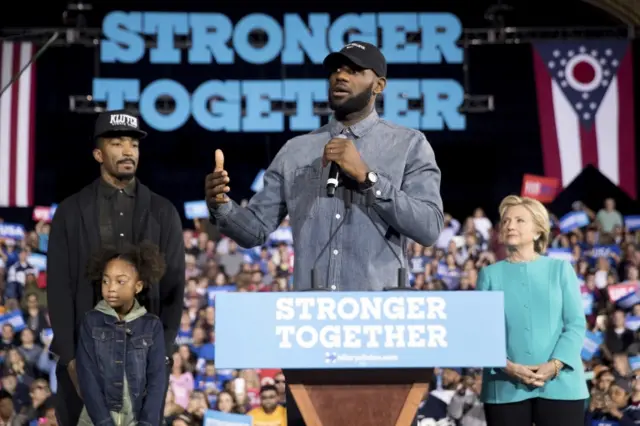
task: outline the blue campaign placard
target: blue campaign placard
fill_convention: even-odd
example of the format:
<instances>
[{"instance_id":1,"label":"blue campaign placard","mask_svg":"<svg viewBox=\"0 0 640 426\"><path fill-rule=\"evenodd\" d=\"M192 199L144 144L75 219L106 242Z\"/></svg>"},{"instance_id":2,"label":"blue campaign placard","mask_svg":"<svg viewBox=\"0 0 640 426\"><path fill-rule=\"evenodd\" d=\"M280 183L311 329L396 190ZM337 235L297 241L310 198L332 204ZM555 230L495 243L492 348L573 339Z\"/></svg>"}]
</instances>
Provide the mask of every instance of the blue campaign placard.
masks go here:
<instances>
[{"instance_id":1,"label":"blue campaign placard","mask_svg":"<svg viewBox=\"0 0 640 426\"><path fill-rule=\"evenodd\" d=\"M221 293L216 295L216 367L221 368L405 368L436 367L504 367L506 362L505 326L503 296L502 292L406 292L259 293Z\"/></svg>"},{"instance_id":2,"label":"blue campaign placard","mask_svg":"<svg viewBox=\"0 0 640 426\"><path fill-rule=\"evenodd\" d=\"M26 326L21 310L16 310L0 315L0 328L5 324L10 324L15 332L19 332L23 330Z\"/></svg>"},{"instance_id":3,"label":"blue campaign placard","mask_svg":"<svg viewBox=\"0 0 640 426\"><path fill-rule=\"evenodd\" d=\"M207 410L205 413L203 426L252 426L252 419L249 415L230 413L225 413L213 410Z\"/></svg>"},{"instance_id":4,"label":"blue campaign placard","mask_svg":"<svg viewBox=\"0 0 640 426\"><path fill-rule=\"evenodd\" d=\"M25 234L25 230L24 226L20 224L10 223L0 223L0 238L5 238L9 239L22 240Z\"/></svg>"},{"instance_id":5,"label":"blue campaign placard","mask_svg":"<svg viewBox=\"0 0 640 426\"><path fill-rule=\"evenodd\" d=\"M190 220L196 219L209 218L209 211L206 202L203 200L198 200L196 201L189 201L184 203L184 209L185 217Z\"/></svg>"}]
</instances>

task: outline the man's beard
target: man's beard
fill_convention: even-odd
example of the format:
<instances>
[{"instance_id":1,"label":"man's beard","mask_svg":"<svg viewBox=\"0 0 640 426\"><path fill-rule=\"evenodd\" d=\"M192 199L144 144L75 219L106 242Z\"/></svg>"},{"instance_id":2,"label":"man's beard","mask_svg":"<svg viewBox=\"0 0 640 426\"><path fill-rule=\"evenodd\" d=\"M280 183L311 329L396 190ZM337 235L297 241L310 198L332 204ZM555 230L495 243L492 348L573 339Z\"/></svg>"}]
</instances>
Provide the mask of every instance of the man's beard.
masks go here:
<instances>
[{"instance_id":1,"label":"man's beard","mask_svg":"<svg viewBox=\"0 0 640 426\"><path fill-rule=\"evenodd\" d=\"M371 86L362 92L355 95L346 100L342 103L337 103L332 97L330 88L329 93L329 106L334 112L337 119L341 120L345 118L350 114L361 111L367 108L373 95L373 83Z\"/></svg>"},{"instance_id":2,"label":"man's beard","mask_svg":"<svg viewBox=\"0 0 640 426\"><path fill-rule=\"evenodd\" d=\"M119 171L116 169L112 175L113 177L119 181L123 181L124 182L132 180L135 176L136 170L134 167L132 171Z\"/></svg>"},{"instance_id":3,"label":"man's beard","mask_svg":"<svg viewBox=\"0 0 640 426\"><path fill-rule=\"evenodd\" d=\"M135 177L135 175L137 168L135 163L133 163L133 168L132 166L131 171L120 171L118 166L122 163L123 163L123 161L119 161L116 165L114 172L113 177L120 181L129 181Z\"/></svg>"},{"instance_id":4,"label":"man's beard","mask_svg":"<svg viewBox=\"0 0 640 426\"><path fill-rule=\"evenodd\" d=\"M135 177L135 171L131 172L116 172L114 176L117 180L122 181L129 181Z\"/></svg>"}]
</instances>

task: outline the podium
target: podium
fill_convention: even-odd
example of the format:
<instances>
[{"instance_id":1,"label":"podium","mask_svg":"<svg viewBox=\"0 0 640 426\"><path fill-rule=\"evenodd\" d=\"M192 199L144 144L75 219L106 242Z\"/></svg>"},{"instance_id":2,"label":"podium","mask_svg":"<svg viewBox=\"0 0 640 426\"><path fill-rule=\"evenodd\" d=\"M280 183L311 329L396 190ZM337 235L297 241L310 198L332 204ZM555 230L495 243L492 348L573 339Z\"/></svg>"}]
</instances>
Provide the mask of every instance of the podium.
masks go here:
<instances>
[{"instance_id":1,"label":"podium","mask_svg":"<svg viewBox=\"0 0 640 426\"><path fill-rule=\"evenodd\" d=\"M499 292L397 292L220 293L215 297L216 319L216 367L224 369L267 368L281 368L307 426L328 426L354 424L389 426L410 426L431 380L433 367L504 367L506 363L505 329L503 294Z\"/></svg>"}]
</instances>

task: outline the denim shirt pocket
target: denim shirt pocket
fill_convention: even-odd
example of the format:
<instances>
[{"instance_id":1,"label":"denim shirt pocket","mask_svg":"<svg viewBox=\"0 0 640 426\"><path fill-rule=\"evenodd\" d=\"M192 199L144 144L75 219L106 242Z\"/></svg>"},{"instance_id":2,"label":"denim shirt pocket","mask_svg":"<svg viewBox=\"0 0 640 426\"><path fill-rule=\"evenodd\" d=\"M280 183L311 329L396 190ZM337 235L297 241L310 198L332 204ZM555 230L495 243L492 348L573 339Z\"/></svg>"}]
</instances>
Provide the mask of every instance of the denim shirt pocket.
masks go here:
<instances>
[{"instance_id":1,"label":"denim shirt pocket","mask_svg":"<svg viewBox=\"0 0 640 426\"><path fill-rule=\"evenodd\" d=\"M305 166L295 169L292 176L291 193L288 198L289 202L287 207L291 218L305 218L310 219L315 217L319 209L320 193L322 186L321 181L323 170L313 166Z\"/></svg>"},{"instance_id":2,"label":"denim shirt pocket","mask_svg":"<svg viewBox=\"0 0 640 426\"><path fill-rule=\"evenodd\" d=\"M132 337L130 340L128 358L129 376L136 381L129 384L134 397L138 397L143 390L146 389L146 371L148 354L153 345L153 339L151 334L143 334L143 335ZM159 348L154 348L154 350L159 350Z\"/></svg>"},{"instance_id":3,"label":"denim shirt pocket","mask_svg":"<svg viewBox=\"0 0 640 426\"><path fill-rule=\"evenodd\" d=\"M113 363L115 348L115 333L113 329L102 327L96 327L92 329L92 337L94 341L95 353L100 371L103 372Z\"/></svg>"}]
</instances>

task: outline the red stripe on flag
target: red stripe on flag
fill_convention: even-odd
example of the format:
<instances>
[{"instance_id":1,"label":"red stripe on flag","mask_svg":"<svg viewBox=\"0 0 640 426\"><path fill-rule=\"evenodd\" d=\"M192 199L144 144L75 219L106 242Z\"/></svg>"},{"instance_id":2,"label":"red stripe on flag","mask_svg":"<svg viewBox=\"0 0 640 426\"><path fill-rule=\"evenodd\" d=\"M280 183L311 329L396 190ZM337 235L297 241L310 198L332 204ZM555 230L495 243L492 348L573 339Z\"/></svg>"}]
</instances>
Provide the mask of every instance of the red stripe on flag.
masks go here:
<instances>
[{"instance_id":1,"label":"red stripe on flag","mask_svg":"<svg viewBox=\"0 0 640 426\"><path fill-rule=\"evenodd\" d=\"M35 63L32 63L30 69L27 71L31 73L31 86L29 110L29 129L28 134L29 142L28 153L29 157L28 166L28 201L30 206L35 204L34 201L35 197L34 193L35 181L35 127L36 105L36 68ZM35 46L32 46L32 50L31 54L35 56Z\"/></svg>"},{"instance_id":2,"label":"red stripe on flag","mask_svg":"<svg viewBox=\"0 0 640 426\"><path fill-rule=\"evenodd\" d=\"M633 91L633 60L631 44L622 59L617 73L618 87L618 111L619 175L620 182L619 185L628 195L635 199L637 194L635 147L635 127Z\"/></svg>"},{"instance_id":3,"label":"red stripe on flag","mask_svg":"<svg viewBox=\"0 0 640 426\"><path fill-rule=\"evenodd\" d=\"M552 91L552 79L542 58L534 48L533 51L533 59L537 96L541 143L542 143L543 163L546 176L550 177L557 178L562 182L562 172L560 160L557 133L554 112L554 105Z\"/></svg>"},{"instance_id":4,"label":"red stripe on flag","mask_svg":"<svg viewBox=\"0 0 640 426\"><path fill-rule=\"evenodd\" d=\"M587 124L587 127L580 122L580 138L582 161L583 168L589 165L593 165L597 168L599 163L598 163L597 140L596 127L595 122Z\"/></svg>"},{"instance_id":5,"label":"red stripe on flag","mask_svg":"<svg viewBox=\"0 0 640 426\"><path fill-rule=\"evenodd\" d=\"M18 158L17 154L18 148L18 124L19 85L17 80L10 89L12 93L11 100L11 115L10 151L11 155L10 160L9 189L9 206L16 206L16 198L17 166ZM13 53L12 76L17 74L20 69L20 43L15 43L12 45Z\"/></svg>"},{"instance_id":6,"label":"red stripe on flag","mask_svg":"<svg viewBox=\"0 0 640 426\"><path fill-rule=\"evenodd\" d=\"M27 207L33 205L34 166L35 148L34 144L35 136L35 68L33 64L5 91L0 100L0 163L3 167L0 171L0 207ZM14 77L33 55L33 45L29 43L0 42L0 86L5 86Z\"/></svg>"}]
</instances>

